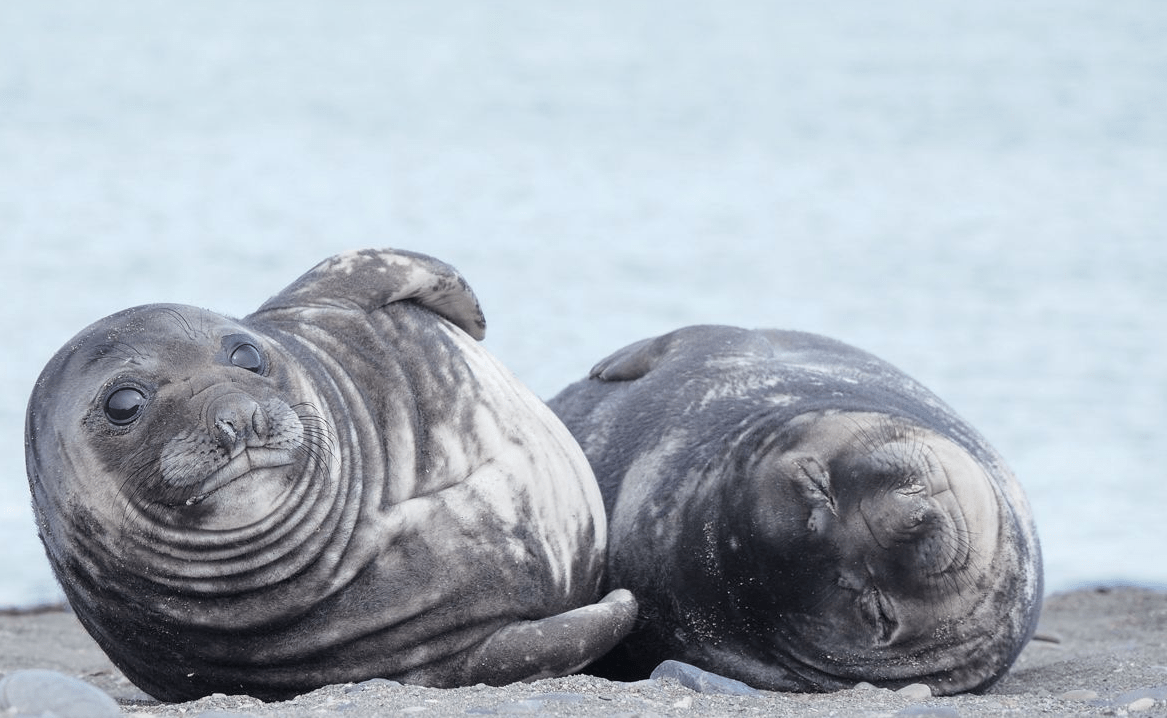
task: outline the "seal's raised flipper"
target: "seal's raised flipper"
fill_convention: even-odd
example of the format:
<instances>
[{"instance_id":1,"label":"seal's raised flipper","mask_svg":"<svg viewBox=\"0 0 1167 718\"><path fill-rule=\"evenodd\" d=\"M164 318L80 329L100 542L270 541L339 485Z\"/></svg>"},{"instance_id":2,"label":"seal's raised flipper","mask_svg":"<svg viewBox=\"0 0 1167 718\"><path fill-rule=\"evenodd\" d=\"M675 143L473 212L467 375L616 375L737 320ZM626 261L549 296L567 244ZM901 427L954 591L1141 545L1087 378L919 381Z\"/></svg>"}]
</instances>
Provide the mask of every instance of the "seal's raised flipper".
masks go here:
<instances>
[{"instance_id":1,"label":"seal's raised flipper","mask_svg":"<svg viewBox=\"0 0 1167 718\"><path fill-rule=\"evenodd\" d=\"M725 358L736 356L767 357L773 354L773 346L755 332L726 326L702 325L687 327L653 338L642 340L618 350L595 365L589 373L589 378L605 381L629 381L639 379L676 355L707 356Z\"/></svg>"},{"instance_id":2,"label":"seal's raised flipper","mask_svg":"<svg viewBox=\"0 0 1167 718\"><path fill-rule=\"evenodd\" d=\"M666 341L670 335L642 340L616 351L596 364L591 370L588 378L606 381L629 381L641 378L660 362L671 344Z\"/></svg>"},{"instance_id":3,"label":"seal's raised flipper","mask_svg":"<svg viewBox=\"0 0 1167 718\"><path fill-rule=\"evenodd\" d=\"M629 591L617 588L598 602L539 620L516 622L499 630L473 651L467 660L466 670L471 683L477 680L496 685L566 675L576 671L605 654L632 630L637 614L637 602Z\"/></svg>"},{"instance_id":4,"label":"seal's raised flipper","mask_svg":"<svg viewBox=\"0 0 1167 718\"><path fill-rule=\"evenodd\" d=\"M485 334L485 319L476 297L463 277L451 266L434 258L408 251L385 249L378 250L368 249L338 254L318 264L260 307L256 314L277 310L310 307L350 307L355 304L366 312L371 312L397 301L412 300L450 321L476 339L481 340Z\"/></svg>"}]
</instances>

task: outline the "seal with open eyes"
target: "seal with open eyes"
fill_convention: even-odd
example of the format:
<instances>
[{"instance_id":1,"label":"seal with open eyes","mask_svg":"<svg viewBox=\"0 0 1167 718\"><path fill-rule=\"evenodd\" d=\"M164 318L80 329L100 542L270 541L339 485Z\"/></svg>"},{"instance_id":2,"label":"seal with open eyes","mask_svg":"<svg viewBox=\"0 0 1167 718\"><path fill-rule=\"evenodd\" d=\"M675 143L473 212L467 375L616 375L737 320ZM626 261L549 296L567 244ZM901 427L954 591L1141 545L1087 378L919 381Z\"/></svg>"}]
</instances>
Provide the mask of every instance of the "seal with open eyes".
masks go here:
<instances>
[{"instance_id":1,"label":"seal with open eyes","mask_svg":"<svg viewBox=\"0 0 1167 718\"><path fill-rule=\"evenodd\" d=\"M49 559L77 616L118 667L140 687L162 700L185 700L219 691L279 699L327 684L383 677L432 686L502 683L568 673L606 653L634 625L637 604L625 590L600 599L607 529L601 497L582 451L555 416L479 345L485 324L476 299L457 271L435 259L413 253L370 250L343 254L323 262L241 321L182 305L148 305L121 311L86 328L51 359L32 392L26 424L27 467L37 522Z\"/></svg>"},{"instance_id":2,"label":"seal with open eyes","mask_svg":"<svg viewBox=\"0 0 1167 718\"><path fill-rule=\"evenodd\" d=\"M631 589L641 606L641 622L624 644L593 669L604 676L633 680L664 659L676 659L771 690L830 691L865 681L892 688L922 681L939 695L987 688L1007 670L1035 629L1042 595L1041 554L1027 501L1010 471L983 438L930 392L892 366L853 347L812 334L699 325L637 343L613 354L549 402L584 448L600 483L609 517L609 583Z\"/></svg>"}]
</instances>

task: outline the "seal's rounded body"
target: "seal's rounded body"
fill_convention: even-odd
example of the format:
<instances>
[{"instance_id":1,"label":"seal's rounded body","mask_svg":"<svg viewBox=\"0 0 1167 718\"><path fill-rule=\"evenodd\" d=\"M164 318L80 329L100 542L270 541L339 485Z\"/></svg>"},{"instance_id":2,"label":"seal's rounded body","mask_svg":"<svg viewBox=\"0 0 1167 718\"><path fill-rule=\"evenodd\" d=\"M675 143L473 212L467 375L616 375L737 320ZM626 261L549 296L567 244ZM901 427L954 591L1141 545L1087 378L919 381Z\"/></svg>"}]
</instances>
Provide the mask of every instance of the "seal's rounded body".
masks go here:
<instances>
[{"instance_id":1,"label":"seal's rounded body","mask_svg":"<svg viewBox=\"0 0 1167 718\"><path fill-rule=\"evenodd\" d=\"M485 327L475 297L455 270L431 258L406 252L364 251L340 255L318 265L254 313L238 321L187 306L151 305L125 310L86 328L50 361L31 395L26 432L27 465L37 521L50 561L79 619L128 677L157 698L179 701L219 691L279 698L327 684L380 676L435 686L509 682L568 672L608 650L630 627L636 605L625 591L598 602L606 539L603 505L585 459L565 429L543 405L478 344Z\"/></svg>"},{"instance_id":2,"label":"seal's rounded body","mask_svg":"<svg viewBox=\"0 0 1167 718\"><path fill-rule=\"evenodd\" d=\"M597 364L588 378L570 386L549 402L588 454L604 495L610 523L609 582L632 590L640 604L642 625L596 669L609 677L636 679L664 658L677 659L773 690L837 690L864 680L891 688L922 681L940 695L986 688L1004 673L1033 633L1042 595L1040 551L1027 501L1010 471L982 437L931 393L889 364L840 342L805 333L694 326L631 345Z\"/></svg>"}]
</instances>

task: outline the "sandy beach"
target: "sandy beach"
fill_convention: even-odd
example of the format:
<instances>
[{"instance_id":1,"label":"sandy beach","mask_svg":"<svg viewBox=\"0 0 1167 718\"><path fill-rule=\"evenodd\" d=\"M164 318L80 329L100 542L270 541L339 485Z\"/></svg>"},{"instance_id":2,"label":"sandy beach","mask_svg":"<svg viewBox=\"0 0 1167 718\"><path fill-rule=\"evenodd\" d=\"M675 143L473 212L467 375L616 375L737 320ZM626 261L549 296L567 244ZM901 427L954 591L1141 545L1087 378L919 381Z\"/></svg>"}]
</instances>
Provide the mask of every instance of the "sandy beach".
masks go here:
<instances>
[{"instance_id":1,"label":"sandy beach","mask_svg":"<svg viewBox=\"0 0 1167 718\"><path fill-rule=\"evenodd\" d=\"M628 716L754 715L793 716L950 716L1055 715L1066 716L1167 715L1167 591L1127 588L1097 588L1047 596L1037 637L1025 650L1013 668L988 694L930 698L911 688L898 692L864 686L829 694L787 694L767 692L744 696L699 693L671 679L621 683L580 675L498 687L481 685L449 690L405 686L381 679L358 684L328 686L285 702L265 703L247 696L215 695L188 703L162 704L139 691L113 666L68 611L59 608L0 614L0 675L24 669L49 669L82 679L115 697L124 715L219 718L250 716L374 716L399 714L425 716L501 715Z\"/></svg>"}]
</instances>

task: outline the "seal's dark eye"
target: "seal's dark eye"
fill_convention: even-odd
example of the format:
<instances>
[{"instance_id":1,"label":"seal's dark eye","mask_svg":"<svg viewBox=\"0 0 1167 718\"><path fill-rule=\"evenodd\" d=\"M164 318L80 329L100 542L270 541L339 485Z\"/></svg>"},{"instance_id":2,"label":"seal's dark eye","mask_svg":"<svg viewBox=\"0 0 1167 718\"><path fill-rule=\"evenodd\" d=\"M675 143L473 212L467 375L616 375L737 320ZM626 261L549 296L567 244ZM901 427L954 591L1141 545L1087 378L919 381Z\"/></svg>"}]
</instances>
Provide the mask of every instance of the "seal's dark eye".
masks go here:
<instances>
[{"instance_id":1,"label":"seal's dark eye","mask_svg":"<svg viewBox=\"0 0 1167 718\"><path fill-rule=\"evenodd\" d=\"M127 425L138 418L146 402L146 398L142 391L132 387L123 387L112 392L106 399L104 408L107 418L115 425Z\"/></svg>"},{"instance_id":2,"label":"seal's dark eye","mask_svg":"<svg viewBox=\"0 0 1167 718\"><path fill-rule=\"evenodd\" d=\"M229 360L235 366L257 373L261 372L263 365L262 357L258 349L253 345L244 343L234 349L230 355Z\"/></svg>"}]
</instances>

